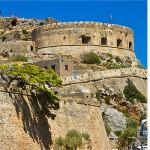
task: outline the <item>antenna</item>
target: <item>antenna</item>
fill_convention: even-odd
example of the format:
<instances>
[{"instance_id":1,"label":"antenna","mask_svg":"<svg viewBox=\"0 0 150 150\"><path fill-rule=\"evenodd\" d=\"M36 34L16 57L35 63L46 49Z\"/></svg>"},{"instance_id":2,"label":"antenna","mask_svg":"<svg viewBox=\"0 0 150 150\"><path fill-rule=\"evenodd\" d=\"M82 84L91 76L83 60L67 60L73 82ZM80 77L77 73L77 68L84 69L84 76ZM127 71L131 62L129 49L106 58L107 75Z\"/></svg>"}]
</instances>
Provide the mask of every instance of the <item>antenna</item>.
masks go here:
<instances>
[{"instance_id":1,"label":"antenna","mask_svg":"<svg viewBox=\"0 0 150 150\"><path fill-rule=\"evenodd\" d=\"M14 17L13 12L12 10L11 15L11 17Z\"/></svg>"},{"instance_id":2,"label":"antenna","mask_svg":"<svg viewBox=\"0 0 150 150\"><path fill-rule=\"evenodd\" d=\"M2 11L0 9L0 18L2 15Z\"/></svg>"},{"instance_id":3,"label":"antenna","mask_svg":"<svg viewBox=\"0 0 150 150\"><path fill-rule=\"evenodd\" d=\"M112 23L112 14L110 14L109 19L109 23Z\"/></svg>"}]
</instances>

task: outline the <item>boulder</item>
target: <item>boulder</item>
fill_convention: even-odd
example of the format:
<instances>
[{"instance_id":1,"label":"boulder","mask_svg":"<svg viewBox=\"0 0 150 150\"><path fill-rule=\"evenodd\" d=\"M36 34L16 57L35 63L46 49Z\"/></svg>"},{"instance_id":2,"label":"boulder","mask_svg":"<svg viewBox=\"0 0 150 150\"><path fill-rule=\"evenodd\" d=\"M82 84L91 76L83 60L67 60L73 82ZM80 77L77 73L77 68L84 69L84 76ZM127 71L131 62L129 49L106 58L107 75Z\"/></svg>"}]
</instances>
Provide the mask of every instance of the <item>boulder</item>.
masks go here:
<instances>
[{"instance_id":1,"label":"boulder","mask_svg":"<svg viewBox=\"0 0 150 150\"><path fill-rule=\"evenodd\" d=\"M102 104L100 108L101 111L103 115L104 120L112 130L113 131L123 131L126 127L127 123L127 119L123 113L118 111L118 110L111 107L105 104Z\"/></svg>"}]
</instances>

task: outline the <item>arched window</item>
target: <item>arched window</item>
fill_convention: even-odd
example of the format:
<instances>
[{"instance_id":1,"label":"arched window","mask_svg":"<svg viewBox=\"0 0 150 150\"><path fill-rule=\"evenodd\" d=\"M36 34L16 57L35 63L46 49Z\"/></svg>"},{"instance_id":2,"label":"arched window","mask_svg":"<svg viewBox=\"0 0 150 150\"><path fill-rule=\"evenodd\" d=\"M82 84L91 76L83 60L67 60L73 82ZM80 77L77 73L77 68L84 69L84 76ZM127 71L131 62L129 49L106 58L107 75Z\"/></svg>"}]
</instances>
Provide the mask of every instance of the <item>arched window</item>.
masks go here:
<instances>
[{"instance_id":1,"label":"arched window","mask_svg":"<svg viewBox=\"0 0 150 150\"><path fill-rule=\"evenodd\" d=\"M101 40L101 45L107 45L107 38L106 37L102 37Z\"/></svg>"},{"instance_id":2,"label":"arched window","mask_svg":"<svg viewBox=\"0 0 150 150\"><path fill-rule=\"evenodd\" d=\"M64 40L67 38L64 36L63 39Z\"/></svg>"},{"instance_id":3,"label":"arched window","mask_svg":"<svg viewBox=\"0 0 150 150\"><path fill-rule=\"evenodd\" d=\"M121 39L117 39L117 47L122 47L122 40Z\"/></svg>"},{"instance_id":4,"label":"arched window","mask_svg":"<svg viewBox=\"0 0 150 150\"><path fill-rule=\"evenodd\" d=\"M129 49L132 49L132 42L130 40L129 45Z\"/></svg>"}]
</instances>

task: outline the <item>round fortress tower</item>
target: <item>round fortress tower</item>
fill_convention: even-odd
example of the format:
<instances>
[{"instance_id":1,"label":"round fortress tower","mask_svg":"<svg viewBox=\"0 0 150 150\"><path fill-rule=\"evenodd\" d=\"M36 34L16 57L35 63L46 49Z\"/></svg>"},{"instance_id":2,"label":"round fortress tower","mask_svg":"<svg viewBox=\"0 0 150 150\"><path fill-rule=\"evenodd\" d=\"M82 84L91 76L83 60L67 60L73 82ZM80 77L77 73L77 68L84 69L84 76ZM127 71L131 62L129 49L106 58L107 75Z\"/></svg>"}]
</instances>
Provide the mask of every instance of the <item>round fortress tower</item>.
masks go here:
<instances>
[{"instance_id":1,"label":"round fortress tower","mask_svg":"<svg viewBox=\"0 0 150 150\"><path fill-rule=\"evenodd\" d=\"M55 23L37 28L32 32L32 37L33 41L35 41L36 48L38 49L38 53L42 55L48 55L61 53L76 56L78 56L83 53L91 51L98 52L111 53L112 55L123 56L127 56L133 58L135 58L134 49L134 37L133 32L130 28L122 26L110 24L95 22L70 22L64 23L66 22L62 23Z\"/></svg>"}]
</instances>

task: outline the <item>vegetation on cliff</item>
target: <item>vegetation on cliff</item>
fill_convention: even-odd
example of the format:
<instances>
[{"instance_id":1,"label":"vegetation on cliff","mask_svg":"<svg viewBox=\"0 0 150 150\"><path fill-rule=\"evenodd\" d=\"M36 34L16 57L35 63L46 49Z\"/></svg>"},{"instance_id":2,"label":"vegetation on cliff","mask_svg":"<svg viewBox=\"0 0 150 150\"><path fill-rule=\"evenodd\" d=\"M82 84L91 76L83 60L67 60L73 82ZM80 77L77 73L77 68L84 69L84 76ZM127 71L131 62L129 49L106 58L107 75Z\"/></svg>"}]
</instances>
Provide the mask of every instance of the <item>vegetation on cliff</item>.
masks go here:
<instances>
[{"instance_id":1,"label":"vegetation on cliff","mask_svg":"<svg viewBox=\"0 0 150 150\"><path fill-rule=\"evenodd\" d=\"M130 138L131 137L136 137L137 129L138 125L136 121L134 119L130 118L129 118L127 123L127 127L124 131L123 133L122 131L122 135L121 133L118 140L119 150L123 150L122 149L127 147L132 141Z\"/></svg>"},{"instance_id":2,"label":"vegetation on cliff","mask_svg":"<svg viewBox=\"0 0 150 150\"><path fill-rule=\"evenodd\" d=\"M51 69L46 69L48 70L39 67L35 65L29 64L22 65L20 64L15 64L11 66L5 65L0 65L0 69L2 72L2 74L4 74L8 76L12 81L14 80L18 80L18 87L20 87L23 89L25 89L27 84L28 85L29 85L33 97L35 98L41 97L41 95L43 95L42 97L45 98L45 102L47 99L47 103L51 105L53 109L58 109L59 107L59 101L57 97L51 87L58 86L60 86L62 81L61 80L55 72ZM49 112L48 110L48 107L50 106L44 106L43 104L43 110ZM51 114L54 118L55 116ZM42 101L41 106L43 103ZM51 113L47 113L49 114Z\"/></svg>"},{"instance_id":3,"label":"vegetation on cliff","mask_svg":"<svg viewBox=\"0 0 150 150\"><path fill-rule=\"evenodd\" d=\"M136 100L141 102L142 103L146 103L146 99L144 95L142 95L142 94L136 87L131 80L128 79L127 82L127 86L126 84L125 88L123 92L127 100L131 102L132 103L134 103L135 98Z\"/></svg>"},{"instance_id":4,"label":"vegetation on cliff","mask_svg":"<svg viewBox=\"0 0 150 150\"><path fill-rule=\"evenodd\" d=\"M90 137L88 133L82 133L82 134L74 129L71 130L70 129L64 138L62 137L60 137L56 138L55 143L55 149L57 150L61 149L68 150L68 149L72 150L76 150L81 147L86 143L84 142L90 142Z\"/></svg>"},{"instance_id":5,"label":"vegetation on cliff","mask_svg":"<svg viewBox=\"0 0 150 150\"><path fill-rule=\"evenodd\" d=\"M28 61L28 57L26 57L22 55L16 55L10 58L10 60L14 62L27 62Z\"/></svg>"},{"instance_id":6,"label":"vegetation on cliff","mask_svg":"<svg viewBox=\"0 0 150 150\"><path fill-rule=\"evenodd\" d=\"M14 64L11 66L6 65L2 65L0 66L0 70L2 70L5 74L9 76L18 77L22 79L27 83L30 84L41 84L39 85L44 86L46 84L51 84L51 86L57 86L61 84L61 81L57 74L51 69L47 69L41 68L35 65L29 64L24 65L18 64Z\"/></svg>"},{"instance_id":7,"label":"vegetation on cliff","mask_svg":"<svg viewBox=\"0 0 150 150\"><path fill-rule=\"evenodd\" d=\"M90 53L86 53L81 56L82 60L83 63L88 64L100 64L101 62L100 58L97 54L93 52L88 52Z\"/></svg>"}]
</instances>

